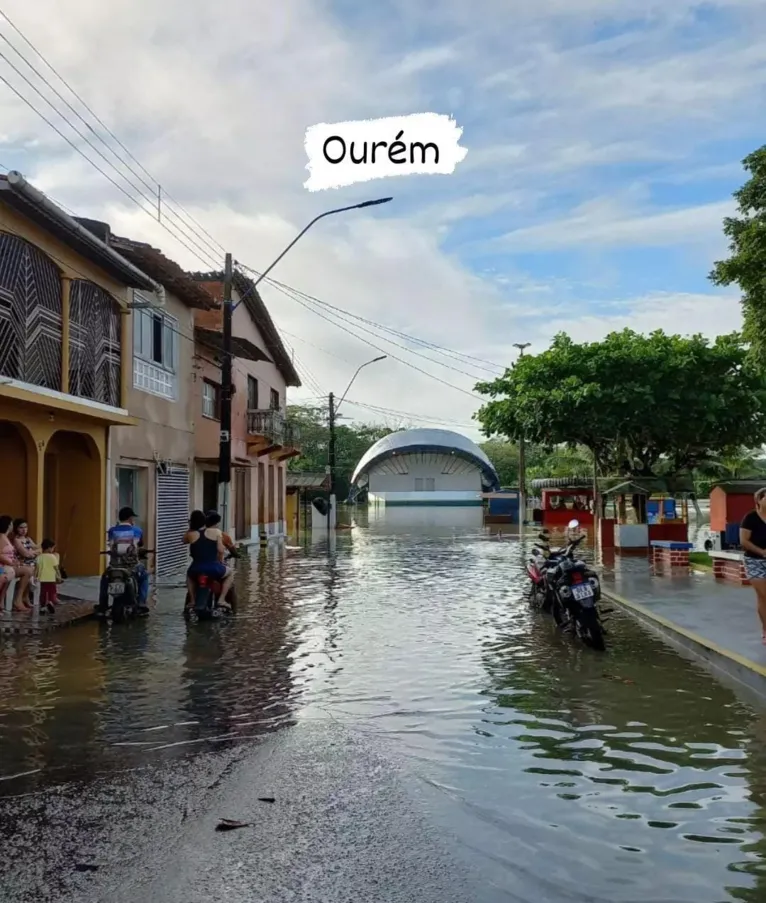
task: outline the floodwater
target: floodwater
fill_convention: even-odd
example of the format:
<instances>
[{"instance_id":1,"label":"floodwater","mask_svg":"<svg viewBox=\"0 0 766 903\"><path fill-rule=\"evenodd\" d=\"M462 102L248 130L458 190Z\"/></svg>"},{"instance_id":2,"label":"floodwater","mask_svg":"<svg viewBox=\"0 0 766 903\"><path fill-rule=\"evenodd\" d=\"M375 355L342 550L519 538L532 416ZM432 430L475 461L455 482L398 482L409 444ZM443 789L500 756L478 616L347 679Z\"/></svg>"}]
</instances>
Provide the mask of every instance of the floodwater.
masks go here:
<instances>
[{"instance_id":1,"label":"floodwater","mask_svg":"<svg viewBox=\"0 0 766 903\"><path fill-rule=\"evenodd\" d=\"M607 655L582 648L524 603L524 550L516 535L484 531L473 511L399 511L371 515L328 549L326 539L252 558L238 576L243 602L230 624L187 627L180 616L182 590L164 589L150 620L111 629L87 623L52 636L0 641L0 801L62 783L238 744L307 721L335 721L372 739L399 767L428 786L442 802L429 814L460 854L480 863L488 887L505 890L508 899L531 900L520 888L535 887L537 900L686 901L766 900L766 717L698 666L692 665L618 612L611 620Z\"/></svg>"}]
</instances>

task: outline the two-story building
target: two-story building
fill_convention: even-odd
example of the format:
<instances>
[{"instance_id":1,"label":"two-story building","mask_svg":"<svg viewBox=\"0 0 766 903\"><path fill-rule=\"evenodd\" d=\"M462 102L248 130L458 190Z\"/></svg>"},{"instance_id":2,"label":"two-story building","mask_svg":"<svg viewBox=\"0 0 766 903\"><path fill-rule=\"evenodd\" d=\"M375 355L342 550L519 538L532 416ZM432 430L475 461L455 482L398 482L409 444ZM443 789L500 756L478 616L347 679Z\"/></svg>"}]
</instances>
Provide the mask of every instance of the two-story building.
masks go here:
<instances>
[{"instance_id":1,"label":"two-story building","mask_svg":"<svg viewBox=\"0 0 766 903\"><path fill-rule=\"evenodd\" d=\"M276 536L286 534L286 466L289 458L299 454L300 440L296 426L286 418L286 389L302 385L298 374L269 313L252 280L235 271L233 286L233 299L236 306L233 315L234 354L231 440L232 444L231 529L238 539L255 540L261 535ZM219 440L220 358L211 360L201 349L194 386L197 394L195 506L206 509L217 505L218 495L217 470ZM191 274L216 300L215 310L195 312L196 334L209 350L220 349L222 325L223 272ZM253 360L253 355L245 356L246 348L263 349L265 359Z\"/></svg>"},{"instance_id":2,"label":"two-story building","mask_svg":"<svg viewBox=\"0 0 766 903\"><path fill-rule=\"evenodd\" d=\"M54 539L70 576L98 575L104 567L100 553L113 506L111 501L109 436L113 427L133 428L138 422L127 410L132 374L130 303L133 289L152 293L158 288L154 280L57 206L16 172L0 177L0 513L28 519L34 539Z\"/></svg>"}]
</instances>

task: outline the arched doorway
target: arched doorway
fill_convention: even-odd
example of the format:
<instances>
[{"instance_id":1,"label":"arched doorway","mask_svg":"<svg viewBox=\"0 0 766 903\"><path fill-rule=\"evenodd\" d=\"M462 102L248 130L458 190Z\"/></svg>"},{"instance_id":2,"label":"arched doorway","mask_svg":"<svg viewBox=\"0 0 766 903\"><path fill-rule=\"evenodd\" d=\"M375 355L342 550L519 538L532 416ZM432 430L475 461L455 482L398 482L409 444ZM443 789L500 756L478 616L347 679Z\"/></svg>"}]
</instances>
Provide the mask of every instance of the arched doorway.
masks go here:
<instances>
[{"instance_id":1,"label":"arched doorway","mask_svg":"<svg viewBox=\"0 0 766 903\"><path fill-rule=\"evenodd\" d=\"M35 501L36 481L36 450L31 436L22 424L0 419L0 514L7 514L13 517L23 517L28 518L33 529L39 526L35 523L36 509Z\"/></svg>"},{"instance_id":2,"label":"arched doorway","mask_svg":"<svg viewBox=\"0 0 766 903\"><path fill-rule=\"evenodd\" d=\"M103 470L100 452L90 436L81 433L61 430L52 435L46 449L44 467L44 534L56 542L65 570L72 576L94 576L102 570L100 551L104 540L101 534L101 510Z\"/></svg>"}]
</instances>

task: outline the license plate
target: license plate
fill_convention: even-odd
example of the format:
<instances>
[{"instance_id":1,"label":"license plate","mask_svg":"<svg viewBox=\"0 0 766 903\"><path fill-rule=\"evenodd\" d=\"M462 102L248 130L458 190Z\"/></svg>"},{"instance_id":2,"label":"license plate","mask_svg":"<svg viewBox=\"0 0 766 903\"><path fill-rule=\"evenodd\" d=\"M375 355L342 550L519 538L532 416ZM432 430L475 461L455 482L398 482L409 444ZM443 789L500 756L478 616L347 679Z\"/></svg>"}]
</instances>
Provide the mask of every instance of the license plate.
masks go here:
<instances>
[{"instance_id":1,"label":"license plate","mask_svg":"<svg viewBox=\"0 0 766 903\"><path fill-rule=\"evenodd\" d=\"M573 598L578 601L582 601L594 597L594 592L593 587L589 584L580 584L572 587Z\"/></svg>"},{"instance_id":2,"label":"license plate","mask_svg":"<svg viewBox=\"0 0 766 903\"><path fill-rule=\"evenodd\" d=\"M125 591L125 583L116 581L109 584L109 595L122 595Z\"/></svg>"}]
</instances>

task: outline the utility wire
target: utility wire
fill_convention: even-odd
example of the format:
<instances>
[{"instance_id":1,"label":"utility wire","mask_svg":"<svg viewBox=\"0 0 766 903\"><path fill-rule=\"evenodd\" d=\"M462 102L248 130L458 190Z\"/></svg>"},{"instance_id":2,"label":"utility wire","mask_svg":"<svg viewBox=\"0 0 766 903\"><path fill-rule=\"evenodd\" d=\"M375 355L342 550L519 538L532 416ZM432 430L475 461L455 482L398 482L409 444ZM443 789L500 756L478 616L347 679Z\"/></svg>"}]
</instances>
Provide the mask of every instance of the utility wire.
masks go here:
<instances>
[{"instance_id":1,"label":"utility wire","mask_svg":"<svg viewBox=\"0 0 766 903\"><path fill-rule=\"evenodd\" d=\"M188 222L178 213L173 214L188 226L190 220L211 243L207 245L217 249L212 256L217 257L219 251L224 255L225 249L183 206L164 190L159 182L143 165L101 118L95 112L49 61L4 12L1 8L0 15L69 92L73 95L98 124L154 184L150 185L126 162L55 87L51 83L10 41L6 36L0 34L3 39L26 64L86 126L89 130L110 152L136 175L149 190L155 193L155 185L165 204L165 208L173 212L173 204L188 218Z\"/></svg>"},{"instance_id":2,"label":"utility wire","mask_svg":"<svg viewBox=\"0 0 766 903\"><path fill-rule=\"evenodd\" d=\"M4 75L0 74L0 79L31 109L42 119L81 156L142 211L156 221L156 212L146 208L142 202L148 200L151 205L156 203L155 198L149 197L126 176L118 170L105 154L89 140L87 136L68 120L54 104L0 51L0 58L16 71L70 128L132 188L137 191L142 200L136 198L97 163L93 160L67 135L12 84ZM159 224L192 254L195 258L204 261L209 267L212 257L200 255L199 251L195 251L185 239L186 233L182 231L180 235L171 224L160 220ZM199 249L198 244L191 239L189 240Z\"/></svg>"},{"instance_id":3,"label":"utility wire","mask_svg":"<svg viewBox=\"0 0 766 903\"><path fill-rule=\"evenodd\" d=\"M380 347L352 330L347 326L339 324L323 313L313 308L299 297L293 297L283 290L282 292L316 315L360 340L374 349L424 375L444 385L479 401L484 400L481 396L448 382L408 361L391 353L388 349Z\"/></svg>"}]
</instances>

